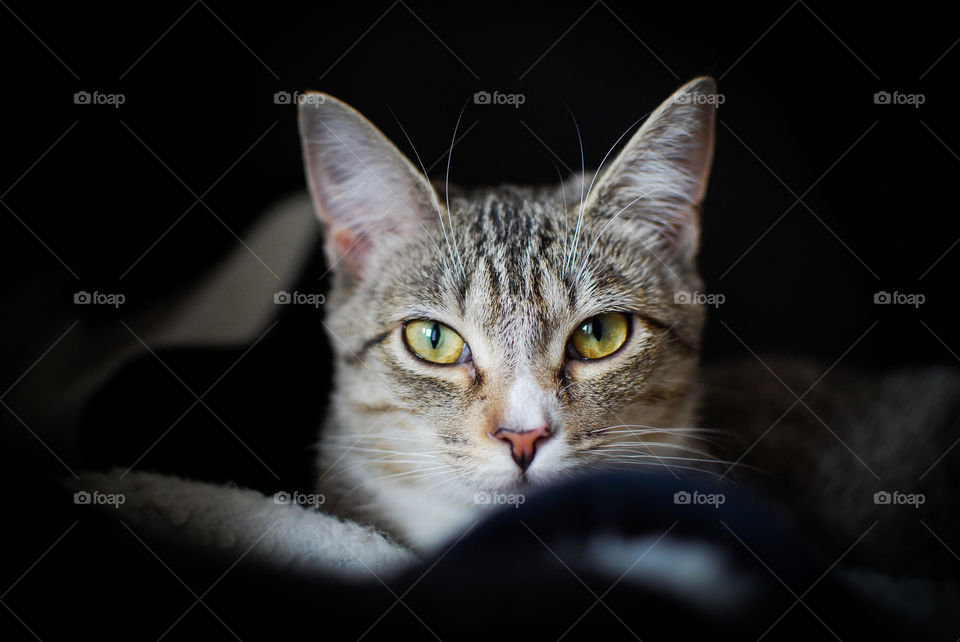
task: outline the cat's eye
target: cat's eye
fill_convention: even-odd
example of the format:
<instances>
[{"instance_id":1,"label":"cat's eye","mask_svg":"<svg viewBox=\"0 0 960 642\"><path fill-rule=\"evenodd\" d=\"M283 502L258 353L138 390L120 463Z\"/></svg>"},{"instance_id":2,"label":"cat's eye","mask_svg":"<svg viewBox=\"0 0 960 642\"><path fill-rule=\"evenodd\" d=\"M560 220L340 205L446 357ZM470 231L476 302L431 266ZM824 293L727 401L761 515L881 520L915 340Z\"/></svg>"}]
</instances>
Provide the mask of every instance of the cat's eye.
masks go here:
<instances>
[{"instance_id":1,"label":"cat's eye","mask_svg":"<svg viewBox=\"0 0 960 642\"><path fill-rule=\"evenodd\" d=\"M613 354L625 343L629 330L629 320L626 314L620 313L604 313L585 320L574 332L569 343L569 349L574 357L588 360L601 358Z\"/></svg>"},{"instance_id":2,"label":"cat's eye","mask_svg":"<svg viewBox=\"0 0 960 642\"><path fill-rule=\"evenodd\" d=\"M469 355L469 349L460 335L446 325L433 320L417 320L409 322L405 325L403 333L407 346L419 357L429 362L444 365L452 364L465 360L465 355Z\"/></svg>"}]
</instances>

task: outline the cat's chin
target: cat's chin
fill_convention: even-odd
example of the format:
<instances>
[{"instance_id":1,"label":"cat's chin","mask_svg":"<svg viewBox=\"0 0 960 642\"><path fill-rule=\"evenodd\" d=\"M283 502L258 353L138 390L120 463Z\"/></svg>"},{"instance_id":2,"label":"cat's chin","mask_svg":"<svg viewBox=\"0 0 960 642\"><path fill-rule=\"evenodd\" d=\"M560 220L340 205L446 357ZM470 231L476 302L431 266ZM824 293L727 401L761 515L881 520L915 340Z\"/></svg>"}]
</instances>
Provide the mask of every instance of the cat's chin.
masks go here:
<instances>
[{"instance_id":1,"label":"cat's chin","mask_svg":"<svg viewBox=\"0 0 960 642\"><path fill-rule=\"evenodd\" d=\"M559 470L545 469L531 469L523 473L513 473L501 476L485 484L478 485L477 490L482 491L507 493L530 492L553 482L564 476Z\"/></svg>"}]
</instances>

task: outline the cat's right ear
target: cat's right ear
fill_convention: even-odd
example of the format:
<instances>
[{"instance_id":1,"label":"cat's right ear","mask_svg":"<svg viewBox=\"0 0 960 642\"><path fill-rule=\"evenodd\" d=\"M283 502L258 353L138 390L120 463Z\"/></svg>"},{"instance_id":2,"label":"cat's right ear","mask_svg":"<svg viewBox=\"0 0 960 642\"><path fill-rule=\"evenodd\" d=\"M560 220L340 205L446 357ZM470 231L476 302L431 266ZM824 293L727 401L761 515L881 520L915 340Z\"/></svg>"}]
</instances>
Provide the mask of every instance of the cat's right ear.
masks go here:
<instances>
[{"instance_id":1,"label":"cat's right ear","mask_svg":"<svg viewBox=\"0 0 960 642\"><path fill-rule=\"evenodd\" d=\"M353 281L359 280L384 252L386 246L403 238L426 233L427 222L437 216L438 200L435 192L427 180L377 128L352 107L326 94L311 92L302 96L299 107L299 125L308 184L315 211L323 225L328 265Z\"/></svg>"}]
</instances>

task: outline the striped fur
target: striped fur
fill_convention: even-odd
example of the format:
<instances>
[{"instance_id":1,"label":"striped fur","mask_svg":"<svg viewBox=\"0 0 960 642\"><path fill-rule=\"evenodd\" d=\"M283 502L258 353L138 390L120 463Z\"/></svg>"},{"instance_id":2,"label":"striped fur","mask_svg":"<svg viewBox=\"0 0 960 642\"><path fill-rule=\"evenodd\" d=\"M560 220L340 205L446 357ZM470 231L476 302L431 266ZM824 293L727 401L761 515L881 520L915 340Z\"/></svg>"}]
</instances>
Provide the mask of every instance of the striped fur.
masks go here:
<instances>
[{"instance_id":1,"label":"striped fur","mask_svg":"<svg viewBox=\"0 0 960 642\"><path fill-rule=\"evenodd\" d=\"M319 484L339 513L372 522L407 543L427 548L476 517L476 492L514 493L600 466L672 465L694 467L707 458L699 434L682 429L693 425L698 388L694 377L704 312L701 306L677 303L675 293L702 289L694 263L699 233L699 214L712 154L714 118L712 102L687 99L694 94L713 94L713 80L701 77L683 87L654 113L614 159L596 173L568 178L562 187L541 188L510 186L464 191L432 186L374 126L345 104L321 94L301 106L301 129L308 177L335 278L326 309L326 325L337 359L331 410L320 443ZM418 359L404 345L401 328L407 320L436 319L457 331L470 346L472 363L441 367ZM611 356L591 362L568 359L566 348L571 333L586 319L603 312L626 312L633 323L626 344ZM540 447L525 475L513 461L506 445L489 434L505 422L515 426L548 424L555 434Z\"/></svg>"}]
</instances>

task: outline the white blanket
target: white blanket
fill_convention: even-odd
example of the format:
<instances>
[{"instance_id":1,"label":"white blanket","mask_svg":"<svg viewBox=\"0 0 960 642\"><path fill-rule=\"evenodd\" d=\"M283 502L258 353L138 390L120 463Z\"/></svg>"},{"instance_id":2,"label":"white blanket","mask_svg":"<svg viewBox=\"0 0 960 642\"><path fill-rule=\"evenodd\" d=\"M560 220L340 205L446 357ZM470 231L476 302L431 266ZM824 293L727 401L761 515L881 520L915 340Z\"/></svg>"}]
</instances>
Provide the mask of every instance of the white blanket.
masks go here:
<instances>
[{"instance_id":1,"label":"white blanket","mask_svg":"<svg viewBox=\"0 0 960 642\"><path fill-rule=\"evenodd\" d=\"M187 547L199 553L226 554L237 559L243 555L272 568L310 574L327 574L355 578L390 575L415 561L416 557L410 550L388 539L376 529L291 503L277 503L274 498L253 490L186 480L181 478L135 471L124 476L119 469L108 473L87 473L69 482L77 503L89 503L91 509L102 511L120 520L147 543L153 540Z\"/></svg>"}]
</instances>

